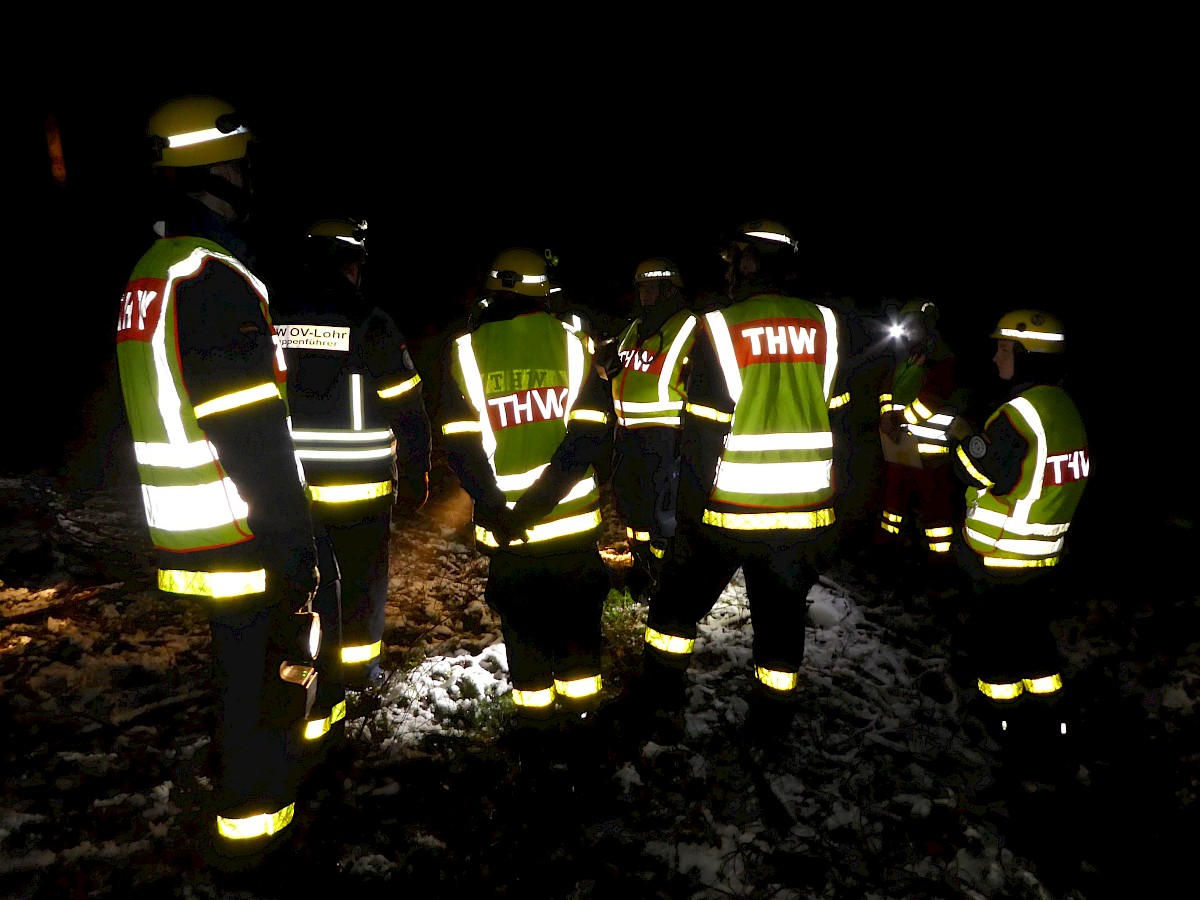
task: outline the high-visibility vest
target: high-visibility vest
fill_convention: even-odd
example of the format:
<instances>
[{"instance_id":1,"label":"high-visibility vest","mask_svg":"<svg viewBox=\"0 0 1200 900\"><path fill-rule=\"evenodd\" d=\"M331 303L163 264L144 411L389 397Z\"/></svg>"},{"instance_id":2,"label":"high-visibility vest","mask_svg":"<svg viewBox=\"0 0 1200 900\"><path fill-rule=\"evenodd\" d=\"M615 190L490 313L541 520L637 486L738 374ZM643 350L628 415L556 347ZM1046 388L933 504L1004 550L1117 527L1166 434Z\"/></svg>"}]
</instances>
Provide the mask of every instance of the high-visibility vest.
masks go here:
<instances>
[{"instance_id":1,"label":"high-visibility vest","mask_svg":"<svg viewBox=\"0 0 1200 900\"><path fill-rule=\"evenodd\" d=\"M833 439L829 410L846 403L846 395L834 395L839 356L838 322L832 309L812 302L776 294L761 294L704 315L705 325L715 348L734 409L732 415L687 401L688 413L732 422L702 521L730 530L806 530L830 525L834 522Z\"/></svg>"},{"instance_id":2,"label":"high-visibility vest","mask_svg":"<svg viewBox=\"0 0 1200 900\"><path fill-rule=\"evenodd\" d=\"M628 428L651 425L679 427L686 395L681 373L695 339L696 314L682 308L675 312L655 334L642 337L638 331L642 319L633 321L621 336L617 351L624 367L611 383L618 425Z\"/></svg>"},{"instance_id":3,"label":"high-visibility vest","mask_svg":"<svg viewBox=\"0 0 1200 900\"><path fill-rule=\"evenodd\" d=\"M985 566L994 569L1025 569L1057 565L1073 518L1091 473L1087 437L1079 410L1067 393L1057 386L1038 385L1005 403L986 420L985 430L1001 416L1005 416L1028 443L1028 452L1022 463L1020 481L1007 495L997 495L988 487L967 487L964 533L968 545L980 556ZM984 484L992 483L972 465L969 455L960 444L956 451L959 460L971 475Z\"/></svg>"},{"instance_id":4,"label":"high-visibility vest","mask_svg":"<svg viewBox=\"0 0 1200 900\"><path fill-rule=\"evenodd\" d=\"M594 343L548 313L535 313L482 325L474 331L457 338L452 355L452 376L477 416L473 419L447 422L441 428L445 435L480 432L488 461L510 508L541 474L564 437L570 421L580 419L602 423L608 420L604 410L578 407L576 399L593 364ZM601 521L598 483L591 467L549 515L529 531L529 545L598 531ZM476 542L487 547L498 547L495 537L487 528L475 525ZM527 543L519 539L508 546L515 549Z\"/></svg>"},{"instance_id":5,"label":"high-visibility vest","mask_svg":"<svg viewBox=\"0 0 1200 900\"><path fill-rule=\"evenodd\" d=\"M276 321L275 329L283 347L295 385L305 384L307 355L321 353L322 372L327 377L320 385L320 396L312 401L299 391L293 391L292 404L293 436L297 455L303 463L312 499L318 512L323 506L368 502L385 498L379 505L388 506L392 501L396 454L396 437L377 403L416 391L422 379L413 371L376 383L360 358L357 342L361 340L361 325L355 326L347 317L338 315L303 314Z\"/></svg>"},{"instance_id":6,"label":"high-visibility vest","mask_svg":"<svg viewBox=\"0 0 1200 900\"><path fill-rule=\"evenodd\" d=\"M898 411L902 414L904 422L902 428L904 442L914 444L917 453L928 458L947 457L951 445L949 429L957 411L949 404L942 404L935 407L932 400L922 394L926 372L926 365L918 365L906 359L899 363L893 376L891 390L880 394L880 412Z\"/></svg>"},{"instance_id":7,"label":"high-visibility vest","mask_svg":"<svg viewBox=\"0 0 1200 900\"><path fill-rule=\"evenodd\" d=\"M286 407L286 364L276 343L273 381L249 381L234 391L194 406L183 384L176 326L176 294L179 287L214 259L238 272L259 298L261 311L269 328L268 293L264 284L241 262L214 242L192 236L157 240L136 265L120 301L117 328L117 359L150 536L157 549L174 553L217 550L249 541L253 535L248 523L248 508L232 478L224 472L202 425L203 417L267 400L282 399ZM251 563L232 570L201 565L190 569L159 568L159 586L168 592L216 597L240 595L264 591L266 568ZM298 479L303 485L303 474L297 459Z\"/></svg>"}]
</instances>

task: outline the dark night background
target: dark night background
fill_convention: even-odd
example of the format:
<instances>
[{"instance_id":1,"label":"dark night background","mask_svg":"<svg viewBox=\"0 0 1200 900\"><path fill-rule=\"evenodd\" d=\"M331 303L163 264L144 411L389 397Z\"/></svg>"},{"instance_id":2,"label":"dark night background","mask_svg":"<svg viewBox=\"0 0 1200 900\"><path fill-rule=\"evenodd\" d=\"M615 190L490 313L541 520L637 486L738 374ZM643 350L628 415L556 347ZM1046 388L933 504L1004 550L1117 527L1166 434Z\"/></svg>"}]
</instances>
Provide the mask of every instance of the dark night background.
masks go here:
<instances>
[{"instance_id":1,"label":"dark night background","mask_svg":"<svg viewBox=\"0 0 1200 900\"><path fill-rule=\"evenodd\" d=\"M838 80L833 71L776 87L687 71L650 80L593 71L538 78L495 74L481 66L472 79L397 79L385 88L378 73L359 88L317 76L297 87L297 79L174 78L118 88L80 78L70 88L36 93L6 120L19 154L10 172L26 215L10 222L8 270L19 273L9 308L4 380L8 408L0 471L68 470L86 482L106 477L102 444L120 410L111 368L114 306L133 264L153 238L146 202L145 120L158 102L184 92L216 93L234 102L257 124L257 226L278 241L259 245L268 281L313 218L350 213L370 222L370 291L429 360L495 251L514 244L550 248L560 257L563 282L574 298L607 313L622 313L636 262L661 254L679 263L691 293L718 288L724 268L716 253L721 234L754 217L785 222L800 237L799 286L811 297L853 298L860 309L876 310L884 298L930 297L942 308L944 330L978 379L992 378L990 329L1011 307L1044 307L1064 317L1071 349L1073 393L1084 412L1093 458L1092 486L1078 521L1079 550L1095 550L1097 563L1119 545L1123 567L1143 565L1163 520L1195 520L1189 410L1183 407L1190 303L1166 273L1184 245L1159 209L1182 191L1167 124L1142 106L1119 71L1044 81L927 73L923 79ZM65 187L50 179L44 128L50 112L61 129L67 176Z\"/></svg>"}]
</instances>

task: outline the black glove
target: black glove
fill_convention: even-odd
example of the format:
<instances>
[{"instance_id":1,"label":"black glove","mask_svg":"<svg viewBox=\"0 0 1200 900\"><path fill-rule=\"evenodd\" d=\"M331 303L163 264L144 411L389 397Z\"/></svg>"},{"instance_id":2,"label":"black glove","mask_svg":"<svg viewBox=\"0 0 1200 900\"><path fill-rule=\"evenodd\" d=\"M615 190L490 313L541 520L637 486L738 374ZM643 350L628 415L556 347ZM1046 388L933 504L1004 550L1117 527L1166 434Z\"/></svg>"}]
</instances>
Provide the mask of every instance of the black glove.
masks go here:
<instances>
[{"instance_id":1,"label":"black glove","mask_svg":"<svg viewBox=\"0 0 1200 900\"><path fill-rule=\"evenodd\" d=\"M406 510L413 511L421 509L427 501L429 496L428 473L424 472L415 475L401 476L396 480L395 504Z\"/></svg>"},{"instance_id":2,"label":"black glove","mask_svg":"<svg viewBox=\"0 0 1200 900\"><path fill-rule=\"evenodd\" d=\"M527 527L521 524L513 510L505 506L492 506L476 504L474 516L475 523L491 532L501 547L506 547L514 540L520 539L527 542L529 538L527 531Z\"/></svg>"}]
</instances>

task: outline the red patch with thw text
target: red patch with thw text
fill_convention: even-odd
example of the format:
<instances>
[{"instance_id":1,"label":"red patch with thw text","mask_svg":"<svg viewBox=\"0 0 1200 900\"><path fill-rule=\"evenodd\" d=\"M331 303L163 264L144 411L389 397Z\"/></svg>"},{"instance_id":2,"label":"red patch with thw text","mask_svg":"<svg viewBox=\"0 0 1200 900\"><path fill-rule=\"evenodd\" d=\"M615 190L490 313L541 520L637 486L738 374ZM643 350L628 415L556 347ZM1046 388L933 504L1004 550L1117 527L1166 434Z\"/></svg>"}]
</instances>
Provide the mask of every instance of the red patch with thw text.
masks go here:
<instances>
[{"instance_id":1,"label":"red patch with thw text","mask_svg":"<svg viewBox=\"0 0 1200 900\"><path fill-rule=\"evenodd\" d=\"M730 328L739 368L759 363L800 362L824 362L826 358L826 335L824 322L813 319L774 318L765 320L751 321Z\"/></svg>"},{"instance_id":2,"label":"red patch with thw text","mask_svg":"<svg viewBox=\"0 0 1200 900\"><path fill-rule=\"evenodd\" d=\"M119 301L117 328L117 341L138 340L149 341L156 329L162 312L165 280L160 278L143 278L129 283Z\"/></svg>"},{"instance_id":3,"label":"red patch with thw text","mask_svg":"<svg viewBox=\"0 0 1200 900\"><path fill-rule=\"evenodd\" d=\"M512 426L564 418L568 387L559 387L537 388L515 392L487 399L487 410L491 427L494 431Z\"/></svg>"}]
</instances>

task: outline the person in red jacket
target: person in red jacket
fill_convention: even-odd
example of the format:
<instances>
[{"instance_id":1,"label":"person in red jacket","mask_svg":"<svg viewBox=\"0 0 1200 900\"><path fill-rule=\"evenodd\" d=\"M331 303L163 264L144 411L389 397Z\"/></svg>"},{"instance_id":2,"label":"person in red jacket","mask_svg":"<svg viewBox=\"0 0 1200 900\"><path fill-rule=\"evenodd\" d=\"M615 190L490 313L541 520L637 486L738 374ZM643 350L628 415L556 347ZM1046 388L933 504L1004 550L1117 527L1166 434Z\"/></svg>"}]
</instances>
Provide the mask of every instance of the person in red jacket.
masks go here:
<instances>
[{"instance_id":1,"label":"person in red jacket","mask_svg":"<svg viewBox=\"0 0 1200 900\"><path fill-rule=\"evenodd\" d=\"M902 305L892 333L900 348L891 377L880 397L880 434L885 462L882 506L875 538L879 563L870 574L870 580L904 598L914 591L943 592L955 586L958 573L950 552L955 525L961 521L961 492L950 465L951 426L964 405L965 391L959 384L956 356L938 328L939 308L929 299L916 299Z\"/></svg>"}]
</instances>

